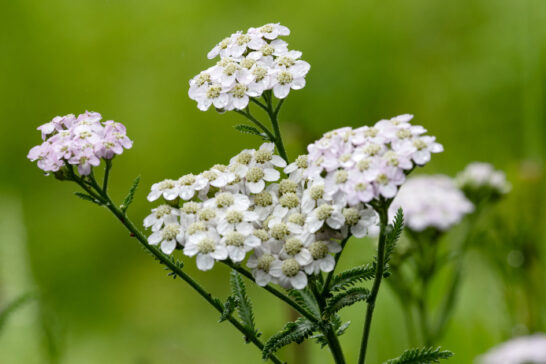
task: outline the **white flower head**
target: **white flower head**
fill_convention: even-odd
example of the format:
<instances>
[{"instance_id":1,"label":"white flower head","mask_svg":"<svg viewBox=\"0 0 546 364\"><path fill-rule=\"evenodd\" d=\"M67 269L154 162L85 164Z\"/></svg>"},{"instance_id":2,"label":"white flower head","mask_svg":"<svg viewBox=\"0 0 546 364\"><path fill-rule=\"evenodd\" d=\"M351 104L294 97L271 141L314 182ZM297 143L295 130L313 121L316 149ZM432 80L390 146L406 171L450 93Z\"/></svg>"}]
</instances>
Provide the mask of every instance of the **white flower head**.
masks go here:
<instances>
[{"instance_id":1,"label":"white flower head","mask_svg":"<svg viewBox=\"0 0 546 364\"><path fill-rule=\"evenodd\" d=\"M228 253L226 246L220 242L220 236L215 232L209 229L209 231L197 233L189 237L184 248L184 254L190 257L196 256L196 262L198 269L205 271L212 269L214 265L215 261L219 261L227 259Z\"/></svg>"},{"instance_id":2,"label":"white flower head","mask_svg":"<svg viewBox=\"0 0 546 364\"><path fill-rule=\"evenodd\" d=\"M183 240L183 232L179 224L174 220L170 222L163 226L163 228L152 233L148 238L148 243L151 245L156 245L160 244L160 248L164 254L170 254L174 251L176 247L178 242Z\"/></svg>"}]
</instances>

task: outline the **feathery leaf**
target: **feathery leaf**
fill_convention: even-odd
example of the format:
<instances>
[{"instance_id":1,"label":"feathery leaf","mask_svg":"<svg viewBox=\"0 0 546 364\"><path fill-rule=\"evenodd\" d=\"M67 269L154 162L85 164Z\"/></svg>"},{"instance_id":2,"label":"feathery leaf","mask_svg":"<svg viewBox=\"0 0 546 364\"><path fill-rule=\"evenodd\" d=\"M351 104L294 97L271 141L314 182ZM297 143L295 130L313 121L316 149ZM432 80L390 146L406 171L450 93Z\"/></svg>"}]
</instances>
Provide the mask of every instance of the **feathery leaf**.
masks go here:
<instances>
[{"instance_id":1,"label":"feathery leaf","mask_svg":"<svg viewBox=\"0 0 546 364\"><path fill-rule=\"evenodd\" d=\"M299 290L292 289L288 291L288 295L292 297L299 304L307 309L311 314L317 318L320 318L321 314L320 313L320 309L316 300L314 296L307 286L305 289Z\"/></svg>"},{"instance_id":2,"label":"feathery leaf","mask_svg":"<svg viewBox=\"0 0 546 364\"><path fill-rule=\"evenodd\" d=\"M366 265L355 267L340 273L334 277L331 284L330 291L339 291L347 288L354 285L359 282L372 279L375 275L375 267L370 264L366 264Z\"/></svg>"},{"instance_id":3,"label":"feathery leaf","mask_svg":"<svg viewBox=\"0 0 546 364\"><path fill-rule=\"evenodd\" d=\"M122 205L120 207L123 213L125 213L132 202L133 201L134 195L139 184L140 180L140 176L137 176L134 180L132 184L128 193L123 201Z\"/></svg>"},{"instance_id":4,"label":"feathery leaf","mask_svg":"<svg viewBox=\"0 0 546 364\"><path fill-rule=\"evenodd\" d=\"M91 202L97 204L97 205L102 206L102 203L93 197L87 194L79 192L75 192L74 194L83 200Z\"/></svg>"},{"instance_id":5,"label":"feathery leaf","mask_svg":"<svg viewBox=\"0 0 546 364\"><path fill-rule=\"evenodd\" d=\"M365 300L369 297L370 292L367 288L359 287L354 287L344 291L340 292L329 299L328 300L324 311L326 315L330 315L338 311L347 306L349 306L357 302Z\"/></svg>"},{"instance_id":6,"label":"feathery leaf","mask_svg":"<svg viewBox=\"0 0 546 364\"><path fill-rule=\"evenodd\" d=\"M437 348L429 347L422 348L418 348L406 350L400 357L386 361L384 364L426 364L439 363L441 359L446 359L452 357L453 353L449 351L445 350L441 350L440 346Z\"/></svg>"},{"instance_id":7,"label":"feathery leaf","mask_svg":"<svg viewBox=\"0 0 546 364\"><path fill-rule=\"evenodd\" d=\"M253 309L251 302L246 293L246 289L243 281L240 274L234 270L232 270L230 280L233 296L237 298L238 302L237 307L238 314L243 324L250 331L256 335L260 335L259 334L255 326L254 316Z\"/></svg>"},{"instance_id":8,"label":"feathery leaf","mask_svg":"<svg viewBox=\"0 0 546 364\"><path fill-rule=\"evenodd\" d=\"M245 134L249 134L256 135L261 137L265 140L269 140L269 137L265 134L261 132L256 128L253 126L248 125L244 124L239 124L234 126L235 129L240 132Z\"/></svg>"},{"instance_id":9,"label":"feathery leaf","mask_svg":"<svg viewBox=\"0 0 546 364\"><path fill-rule=\"evenodd\" d=\"M396 246L396 244L399 239L404 227L404 217L402 208L399 208L394 219L393 223L389 226L390 230L386 238L386 247L384 263L386 268L384 273L388 276L389 273L388 268L388 264L393 251Z\"/></svg>"},{"instance_id":10,"label":"feathery leaf","mask_svg":"<svg viewBox=\"0 0 546 364\"><path fill-rule=\"evenodd\" d=\"M281 330L281 331L271 337L265 344L262 353L263 360L266 360L273 354L281 348L293 342L300 343L306 339L317 329L316 325L304 318L300 318L293 322L287 323Z\"/></svg>"}]
</instances>

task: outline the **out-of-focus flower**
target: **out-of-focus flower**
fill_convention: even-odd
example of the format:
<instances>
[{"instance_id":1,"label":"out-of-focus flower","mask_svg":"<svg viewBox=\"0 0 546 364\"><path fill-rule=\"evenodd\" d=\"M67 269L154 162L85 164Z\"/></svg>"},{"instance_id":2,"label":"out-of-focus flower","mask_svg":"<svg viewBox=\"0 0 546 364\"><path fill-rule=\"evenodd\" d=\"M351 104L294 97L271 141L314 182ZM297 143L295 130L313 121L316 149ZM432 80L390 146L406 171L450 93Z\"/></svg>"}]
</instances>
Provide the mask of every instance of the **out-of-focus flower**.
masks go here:
<instances>
[{"instance_id":1,"label":"out-of-focus flower","mask_svg":"<svg viewBox=\"0 0 546 364\"><path fill-rule=\"evenodd\" d=\"M474 195L479 193L496 195L499 196L508 193L511 189L511 184L507 181L505 173L495 169L491 164L482 162L473 162L466 166L464 170L459 173L456 177L456 183L466 193Z\"/></svg>"},{"instance_id":2,"label":"out-of-focus flower","mask_svg":"<svg viewBox=\"0 0 546 364\"><path fill-rule=\"evenodd\" d=\"M492 349L487 353L481 356L477 359L477 363L482 364L546 364L546 334L535 334L529 336L519 337L508 341Z\"/></svg>"},{"instance_id":3,"label":"out-of-focus flower","mask_svg":"<svg viewBox=\"0 0 546 364\"><path fill-rule=\"evenodd\" d=\"M474 206L457 187L450 177L442 175L423 176L410 177L401 188L391 206L390 215L394 216L398 208L402 207L406 226L412 230L417 231L422 231L428 228L433 228L441 231L445 231L460 222L465 215L473 211Z\"/></svg>"}]
</instances>

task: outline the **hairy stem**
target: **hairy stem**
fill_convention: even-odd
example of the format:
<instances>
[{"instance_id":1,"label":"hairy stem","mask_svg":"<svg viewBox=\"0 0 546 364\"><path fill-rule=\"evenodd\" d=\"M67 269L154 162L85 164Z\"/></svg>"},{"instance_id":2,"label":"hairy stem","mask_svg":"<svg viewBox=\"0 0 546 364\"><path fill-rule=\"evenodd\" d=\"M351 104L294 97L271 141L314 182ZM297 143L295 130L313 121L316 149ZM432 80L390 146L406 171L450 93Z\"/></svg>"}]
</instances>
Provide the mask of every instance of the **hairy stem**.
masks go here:
<instances>
[{"instance_id":1,"label":"hairy stem","mask_svg":"<svg viewBox=\"0 0 546 364\"><path fill-rule=\"evenodd\" d=\"M364 364L366 356L369 337L376 299L379 291L384 272L385 258L385 249L387 233L388 219L388 204L384 204L377 209L380 219L380 228L375 275L374 281L370 295L367 301L367 307L359 357L358 364Z\"/></svg>"}]
</instances>

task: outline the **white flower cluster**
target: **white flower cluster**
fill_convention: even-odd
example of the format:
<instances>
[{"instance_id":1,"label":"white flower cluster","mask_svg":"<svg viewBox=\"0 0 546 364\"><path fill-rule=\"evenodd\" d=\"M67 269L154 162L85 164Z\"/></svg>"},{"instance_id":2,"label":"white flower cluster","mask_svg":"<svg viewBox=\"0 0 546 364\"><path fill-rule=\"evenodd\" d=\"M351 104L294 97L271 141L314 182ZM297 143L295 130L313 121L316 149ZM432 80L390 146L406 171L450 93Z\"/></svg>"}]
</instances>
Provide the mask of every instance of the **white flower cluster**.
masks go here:
<instances>
[{"instance_id":1,"label":"white flower cluster","mask_svg":"<svg viewBox=\"0 0 546 364\"><path fill-rule=\"evenodd\" d=\"M459 187L465 190L469 190L474 191L482 189L486 189L491 190L495 193L500 194L507 194L511 189L511 184L507 181L505 173L495 169L491 164L482 162L473 162L466 166L465 169L456 176L456 181Z\"/></svg>"},{"instance_id":2,"label":"white flower cluster","mask_svg":"<svg viewBox=\"0 0 546 364\"><path fill-rule=\"evenodd\" d=\"M219 56L220 60L213 66L194 77L190 82L189 97L197 102L199 110L206 111L212 104L216 109L225 110L243 109L247 107L250 98L260 97L267 90L272 90L276 98L283 99L288 95L291 89L298 90L305 86L305 77L310 68L310 64L300 59L302 52L294 50L289 50L287 42L277 38L281 36L288 36L290 32L288 28L279 24L269 24L256 28L249 28L246 33L239 31L224 39L208 53L208 58L212 59Z\"/></svg>"},{"instance_id":3,"label":"white flower cluster","mask_svg":"<svg viewBox=\"0 0 546 364\"><path fill-rule=\"evenodd\" d=\"M399 191L391 206L390 215L394 216L398 208L402 207L406 226L413 231L422 231L428 228L433 228L441 231L445 231L460 222L465 215L473 211L474 207L472 203L467 199L462 191L458 189L454 182L450 177L442 175L435 175L431 176L420 176L409 178Z\"/></svg>"},{"instance_id":4,"label":"white flower cluster","mask_svg":"<svg viewBox=\"0 0 546 364\"><path fill-rule=\"evenodd\" d=\"M248 254L247 267L251 269L258 285L276 283L288 288L302 289L307 285L308 275L331 271L335 264L333 254L342 250L339 241L351 234L360 238L377 229L377 215L372 209L361 203L349 205L337 194L330 193L328 181L320 179L307 180L302 177L302 170L306 169L307 156L300 156L295 163L286 167L286 162L274 153L274 144L266 143L256 150L244 150L230 160L229 165L218 165L198 175L186 175L177 180L166 180L153 185L148 198L152 202L162 197L167 202L151 210L152 214L145 218L144 225L153 231L148 240L151 245L159 245L163 253L170 254L178 247L182 249L185 255L196 258L197 267L202 270L210 270L215 262L229 259L236 263L243 262ZM280 171L283 167L290 178L282 179Z\"/></svg>"},{"instance_id":5,"label":"white flower cluster","mask_svg":"<svg viewBox=\"0 0 546 364\"><path fill-rule=\"evenodd\" d=\"M421 126L412 125L408 122L414 117L410 115L401 115L388 120L381 120L371 127L365 126L355 129L348 127L328 132L319 140L308 146L309 166L302 175L309 179L314 180L320 178L325 180L325 192L335 200L343 197L351 205L366 203L381 197L388 199L393 198L411 170L417 166L421 166L430 161L431 153L443 152L443 147L435 141L435 137L423 135L427 130Z\"/></svg>"},{"instance_id":6,"label":"white flower cluster","mask_svg":"<svg viewBox=\"0 0 546 364\"><path fill-rule=\"evenodd\" d=\"M546 364L546 334L536 334L529 336L521 337L513 339L493 349L486 354L479 358L478 363L483 364Z\"/></svg>"}]
</instances>

